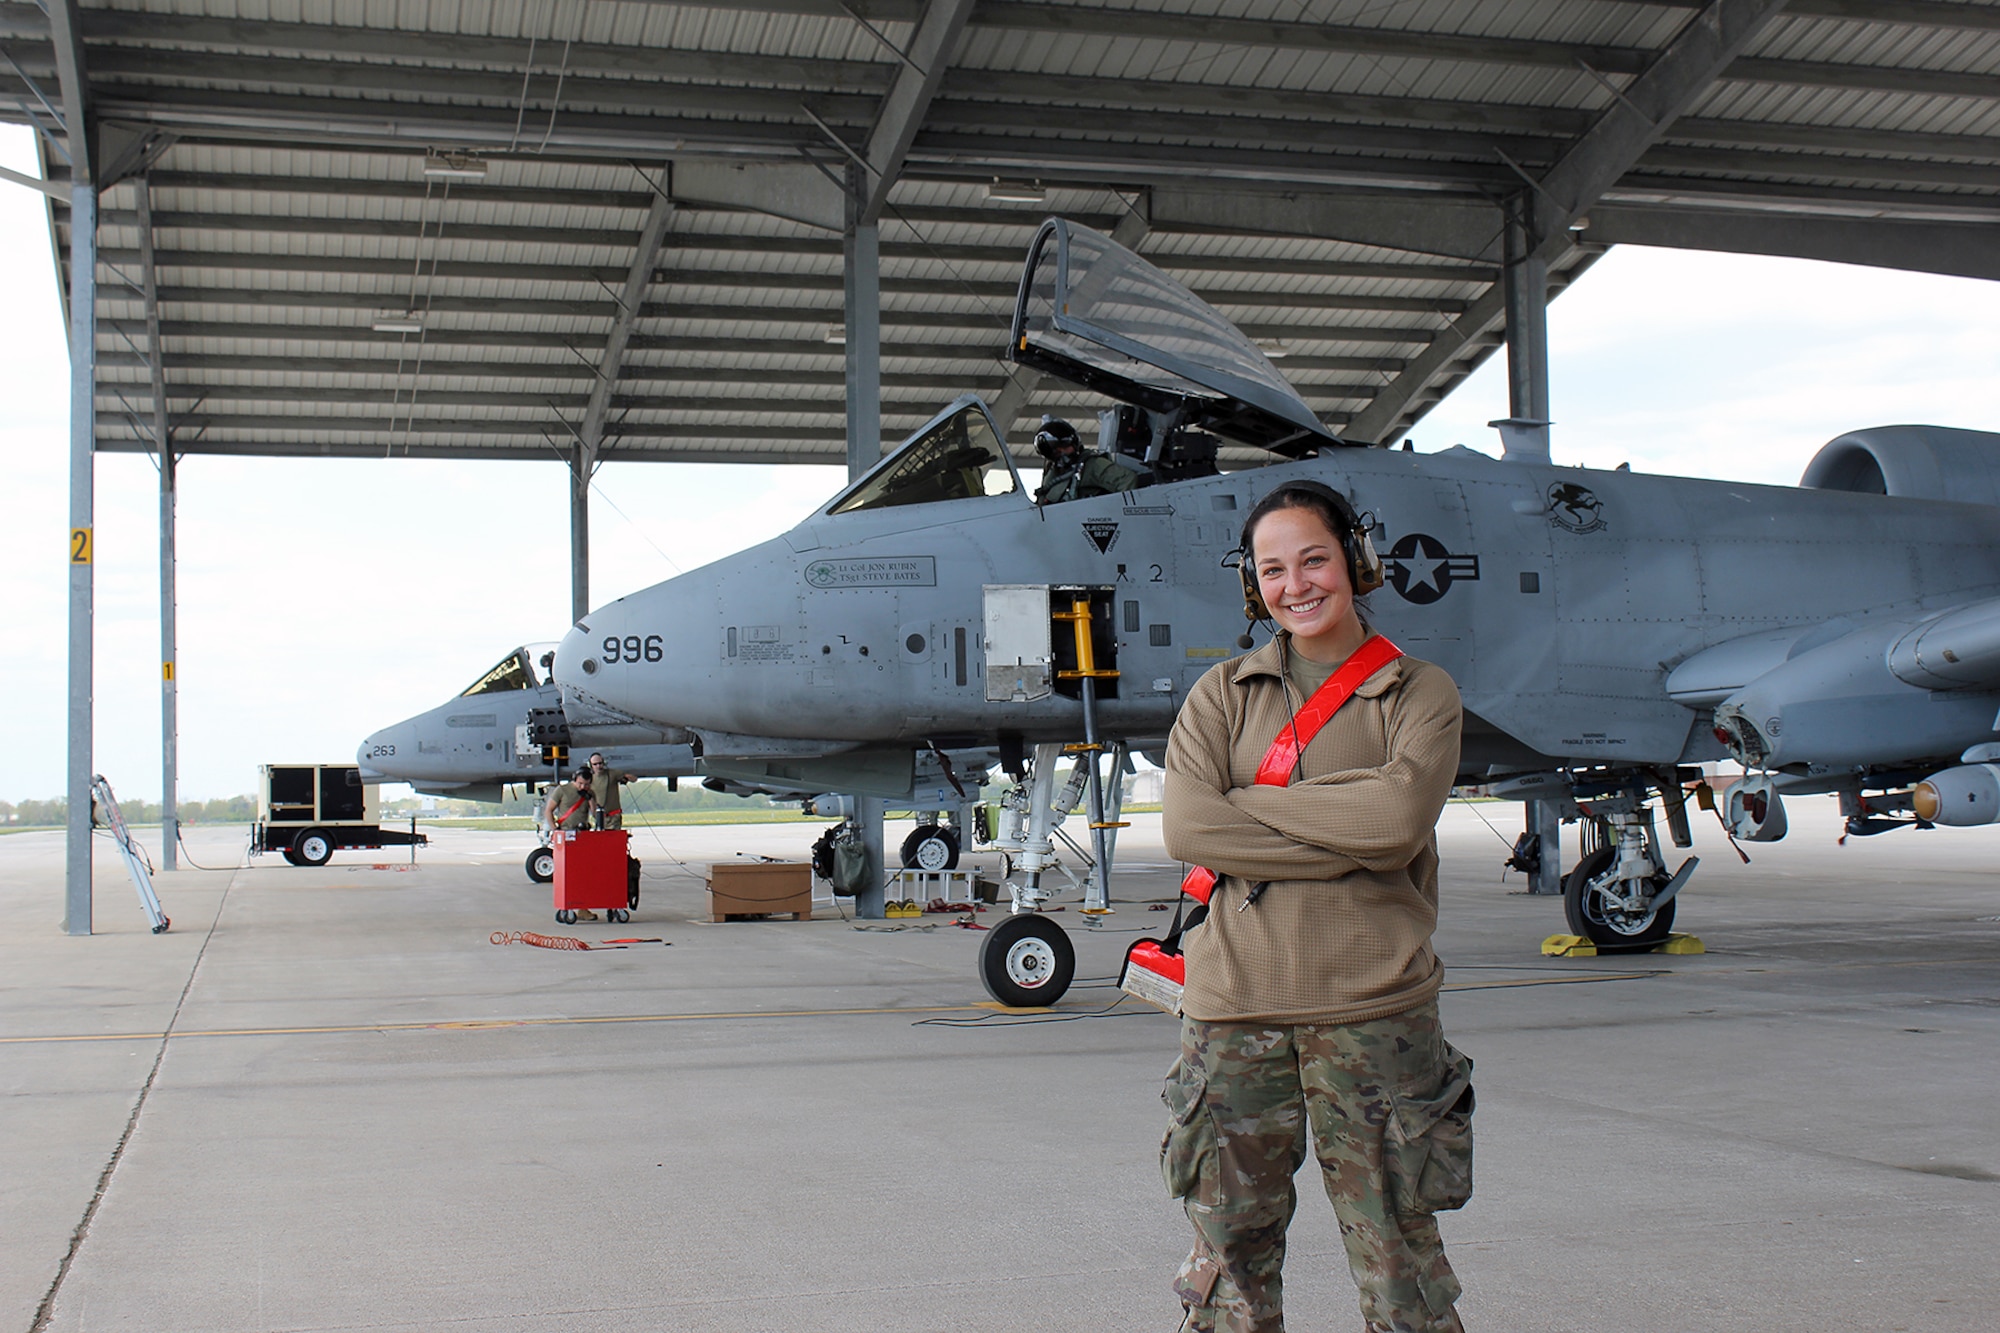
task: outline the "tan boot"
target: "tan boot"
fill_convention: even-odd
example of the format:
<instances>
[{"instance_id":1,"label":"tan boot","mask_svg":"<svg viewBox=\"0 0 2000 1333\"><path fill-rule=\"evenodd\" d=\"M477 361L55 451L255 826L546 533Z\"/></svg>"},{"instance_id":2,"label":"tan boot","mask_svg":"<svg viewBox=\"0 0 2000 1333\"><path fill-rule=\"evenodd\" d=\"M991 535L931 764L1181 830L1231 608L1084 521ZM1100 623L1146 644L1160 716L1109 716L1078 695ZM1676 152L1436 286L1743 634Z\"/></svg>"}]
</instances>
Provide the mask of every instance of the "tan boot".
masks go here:
<instances>
[{"instance_id":1,"label":"tan boot","mask_svg":"<svg viewBox=\"0 0 2000 1333\"><path fill-rule=\"evenodd\" d=\"M579 922L596 922L600 920L599 916L594 910L588 909L578 909L577 914L577 918Z\"/></svg>"}]
</instances>

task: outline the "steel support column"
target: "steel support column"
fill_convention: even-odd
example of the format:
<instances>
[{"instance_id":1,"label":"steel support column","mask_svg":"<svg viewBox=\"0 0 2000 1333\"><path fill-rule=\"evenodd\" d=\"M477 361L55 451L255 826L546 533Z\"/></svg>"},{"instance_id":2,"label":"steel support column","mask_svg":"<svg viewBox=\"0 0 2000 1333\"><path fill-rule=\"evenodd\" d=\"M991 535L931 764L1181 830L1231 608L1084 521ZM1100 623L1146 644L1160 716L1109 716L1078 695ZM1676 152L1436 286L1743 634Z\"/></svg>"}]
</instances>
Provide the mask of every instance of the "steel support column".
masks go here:
<instances>
[{"instance_id":1,"label":"steel support column","mask_svg":"<svg viewBox=\"0 0 2000 1333\"><path fill-rule=\"evenodd\" d=\"M97 195L89 180L79 179L71 191L70 282L69 296L71 381L68 696L67 832L65 866L65 930L71 935L89 935L92 930L91 785L93 758L93 601L95 290Z\"/></svg>"},{"instance_id":2,"label":"steel support column","mask_svg":"<svg viewBox=\"0 0 2000 1333\"><path fill-rule=\"evenodd\" d=\"M579 441L572 446L569 464L570 484L571 568L572 624L582 621L589 611L589 490L593 460L584 444Z\"/></svg>"},{"instance_id":3,"label":"steel support column","mask_svg":"<svg viewBox=\"0 0 2000 1333\"><path fill-rule=\"evenodd\" d=\"M1541 251L1536 221L1540 211L1533 196L1524 190L1509 198L1505 210L1505 251L1503 279L1509 396L1509 419L1501 424L1507 459L1548 462L1550 452L1547 324L1546 320L1548 261Z\"/></svg>"},{"instance_id":4,"label":"steel support column","mask_svg":"<svg viewBox=\"0 0 2000 1333\"><path fill-rule=\"evenodd\" d=\"M152 422L160 480L159 516L162 772L162 870L171 871L178 869L177 766L176 530L176 463L168 417L149 181L143 174L135 180L140 248L141 286L144 298L147 335L146 354L152 400Z\"/></svg>"},{"instance_id":5,"label":"steel support column","mask_svg":"<svg viewBox=\"0 0 2000 1333\"><path fill-rule=\"evenodd\" d=\"M844 232L844 316L848 479L857 479L881 459L879 227L860 219L868 185L866 174L857 164L849 167L849 196L847 222Z\"/></svg>"},{"instance_id":6,"label":"steel support column","mask_svg":"<svg viewBox=\"0 0 2000 1333\"><path fill-rule=\"evenodd\" d=\"M870 186L867 175L857 164L849 168L846 225L844 229L844 308L848 474L851 482L873 468L881 459L879 229L874 223L861 221ZM865 881L855 900L857 917L880 920L886 913L885 801L874 797L856 797L855 820L866 859Z\"/></svg>"},{"instance_id":7,"label":"steel support column","mask_svg":"<svg viewBox=\"0 0 2000 1333\"><path fill-rule=\"evenodd\" d=\"M170 445L160 455L160 624L162 672L161 718L162 732L162 870L173 871L178 869L177 759L177 683L175 611L176 595L176 548L175 544L176 460Z\"/></svg>"}]
</instances>

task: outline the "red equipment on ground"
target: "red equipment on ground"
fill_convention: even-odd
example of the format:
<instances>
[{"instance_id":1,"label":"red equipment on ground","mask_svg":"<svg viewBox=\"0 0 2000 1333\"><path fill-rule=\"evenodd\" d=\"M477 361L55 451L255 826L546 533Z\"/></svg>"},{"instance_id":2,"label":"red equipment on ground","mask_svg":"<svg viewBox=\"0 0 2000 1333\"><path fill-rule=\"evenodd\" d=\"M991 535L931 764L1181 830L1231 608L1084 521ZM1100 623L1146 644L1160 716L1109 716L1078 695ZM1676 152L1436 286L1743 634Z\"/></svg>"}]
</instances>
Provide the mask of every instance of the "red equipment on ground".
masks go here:
<instances>
[{"instance_id":1,"label":"red equipment on ground","mask_svg":"<svg viewBox=\"0 0 2000 1333\"><path fill-rule=\"evenodd\" d=\"M614 923L627 921L638 900L638 866L629 856L629 834L623 830L556 832L553 843L554 857L553 895L557 921L563 924L575 923L579 909L603 909Z\"/></svg>"}]
</instances>

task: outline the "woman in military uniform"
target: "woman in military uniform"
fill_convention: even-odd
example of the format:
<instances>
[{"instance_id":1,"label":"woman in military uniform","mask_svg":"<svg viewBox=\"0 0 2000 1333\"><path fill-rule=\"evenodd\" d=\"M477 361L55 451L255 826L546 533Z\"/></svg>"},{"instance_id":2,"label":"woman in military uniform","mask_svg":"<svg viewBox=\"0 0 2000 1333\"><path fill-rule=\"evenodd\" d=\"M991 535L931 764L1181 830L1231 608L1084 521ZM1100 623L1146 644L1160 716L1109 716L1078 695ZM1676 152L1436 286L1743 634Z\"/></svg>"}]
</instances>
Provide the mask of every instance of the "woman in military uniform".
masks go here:
<instances>
[{"instance_id":1,"label":"woman in military uniform","mask_svg":"<svg viewBox=\"0 0 2000 1333\"><path fill-rule=\"evenodd\" d=\"M1174 1282L1192 1329L1238 1333L1282 1329L1282 1268L1297 1171L1310 1144L1337 1215L1370 1333L1459 1333L1458 1282L1444 1253L1434 1213L1462 1205L1470 1190L1470 1063L1443 1039L1436 1004L1443 970L1430 945L1439 903L1434 828L1458 766L1461 712L1457 689L1442 669L1403 655L1362 621L1354 597L1381 584L1381 567L1350 504L1330 488L1303 481L1279 487L1255 506L1242 532L1246 602L1279 631L1263 648L1215 667L1191 691L1172 731L1167 757L1164 832L1171 854L1216 873L1206 921L1186 934L1182 1048L1164 1093L1172 1117L1162 1150L1163 1172L1195 1228L1194 1248ZM1315 693L1333 676L1350 693L1314 730Z\"/></svg>"}]
</instances>

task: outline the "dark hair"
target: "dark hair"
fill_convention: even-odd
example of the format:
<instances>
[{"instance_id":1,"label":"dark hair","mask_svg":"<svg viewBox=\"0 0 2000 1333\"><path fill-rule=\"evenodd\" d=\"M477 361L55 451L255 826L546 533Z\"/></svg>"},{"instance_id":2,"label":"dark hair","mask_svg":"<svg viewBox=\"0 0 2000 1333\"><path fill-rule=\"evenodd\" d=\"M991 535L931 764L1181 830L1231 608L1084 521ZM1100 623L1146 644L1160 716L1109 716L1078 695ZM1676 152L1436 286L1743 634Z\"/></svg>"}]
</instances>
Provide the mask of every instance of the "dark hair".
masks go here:
<instances>
[{"instance_id":1,"label":"dark hair","mask_svg":"<svg viewBox=\"0 0 2000 1333\"><path fill-rule=\"evenodd\" d=\"M1320 517L1329 531L1335 535L1344 557L1351 587L1358 591L1362 587L1355 534L1360 522L1353 506L1334 489L1316 481L1294 480L1278 486L1259 500L1245 520L1240 537L1241 558L1247 568L1254 563L1253 537L1255 529L1262 519L1281 509L1306 509Z\"/></svg>"}]
</instances>

